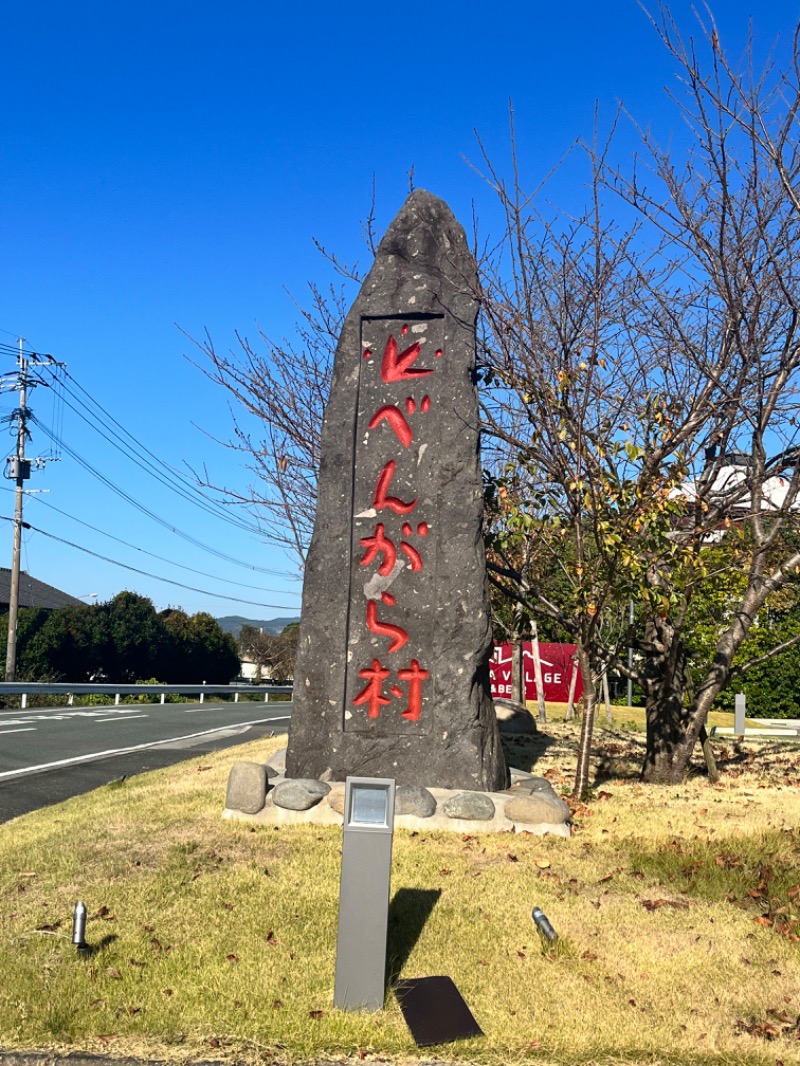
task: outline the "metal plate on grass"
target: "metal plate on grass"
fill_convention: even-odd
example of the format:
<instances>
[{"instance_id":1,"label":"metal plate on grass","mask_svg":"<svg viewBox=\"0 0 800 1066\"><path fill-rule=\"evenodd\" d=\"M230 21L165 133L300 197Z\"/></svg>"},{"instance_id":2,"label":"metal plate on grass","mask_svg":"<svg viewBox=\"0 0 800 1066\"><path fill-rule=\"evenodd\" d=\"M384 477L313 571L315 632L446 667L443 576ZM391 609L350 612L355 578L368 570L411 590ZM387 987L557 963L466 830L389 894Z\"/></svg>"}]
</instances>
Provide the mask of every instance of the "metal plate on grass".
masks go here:
<instances>
[{"instance_id":1,"label":"metal plate on grass","mask_svg":"<svg viewBox=\"0 0 800 1066\"><path fill-rule=\"evenodd\" d=\"M450 1042L484 1035L466 1003L451 978L445 975L415 979L407 979L396 982L395 991L399 1005L416 1045L421 1047Z\"/></svg>"}]
</instances>

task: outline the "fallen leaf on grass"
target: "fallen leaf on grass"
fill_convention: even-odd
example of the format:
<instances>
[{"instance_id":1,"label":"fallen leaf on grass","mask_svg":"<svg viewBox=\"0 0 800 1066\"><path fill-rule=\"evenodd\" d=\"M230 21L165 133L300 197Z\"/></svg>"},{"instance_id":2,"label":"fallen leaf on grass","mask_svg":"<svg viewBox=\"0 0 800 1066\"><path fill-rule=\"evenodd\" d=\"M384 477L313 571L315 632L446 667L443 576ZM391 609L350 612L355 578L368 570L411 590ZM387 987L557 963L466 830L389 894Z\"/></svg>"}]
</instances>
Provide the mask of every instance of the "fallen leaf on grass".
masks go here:
<instances>
[{"instance_id":1,"label":"fallen leaf on grass","mask_svg":"<svg viewBox=\"0 0 800 1066\"><path fill-rule=\"evenodd\" d=\"M238 963L239 960L237 954L231 953L226 956L227 960L232 963Z\"/></svg>"},{"instance_id":2,"label":"fallen leaf on grass","mask_svg":"<svg viewBox=\"0 0 800 1066\"><path fill-rule=\"evenodd\" d=\"M197 768L197 772L204 772L212 769L212 767L210 766L198 766Z\"/></svg>"},{"instance_id":3,"label":"fallen leaf on grass","mask_svg":"<svg viewBox=\"0 0 800 1066\"><path fill-rule=\"evenodd\" d=\"M276 939L272 930L269 930L264 936L264 940L271 946L275 946L278 944L278 940Z\"/></svg>"},{"instance_id":4,"label":"fallen leaf on grass","mask_svg":"<svg viewBox=\"0 0 800 1066\"><path fill-rule=\"evenodd\" d=\"M323 1010L313 1010L309 1012L309 1017L315 1020L318 1020L324 1017L325 1013Z\"/></svg>"},{"instance_id":5,"label":"fallen leaf on grass","mask_svg":"<svg viewBox=\"0 0 800 1066\"><path fill-rule=\"evenodd\" d=\"M759 925L763 927L771 928L774 924L772 919L766 916L759 915L753 918L754 923Z\"/></svg>"},{"instance_id":6,"label":"fallen leaf on grass","mask_svg":"<svg viewBox=\"0 0 800 1066\"><path fill-rule=\"evenodd\" d=\"M550 861L543 859L535 860L535 864L538 868L543 870L550 868L551 864Z\"/></svg>"},{"instance_id":7,"label":"fallen leaf on grass","mask_svg":"<svg viewBox=\"0 0 800 1066\"><path fill-rule=\"evenodd\" d=\"M687 901L660 899L653 900L644 899L640 901L642 906L650 912L666 906L678 909L689 909L689 905Z\"/></svg>"},{"instance_id":8,"label":"fallen leaf on grass","mask_svg":"<svg viewBox=\"0 0 800 1066\"><path fill-rule=\"evenodd\" d=\"M18 871L18 877L23 878L31 878L37 876L37 872L23 871Z\"/></svg>"},{"instance_id":9,"label":"fallen leaf on grass","mask_svg":"<svg viewBox=\"0 0 800 1066\"><path fill-rule=\"evenodd\" d=\"M122 980L122 975L118 968L111 966L105 969L105 974L110 978L114 980Z\"/></svg>"}]
</instances>

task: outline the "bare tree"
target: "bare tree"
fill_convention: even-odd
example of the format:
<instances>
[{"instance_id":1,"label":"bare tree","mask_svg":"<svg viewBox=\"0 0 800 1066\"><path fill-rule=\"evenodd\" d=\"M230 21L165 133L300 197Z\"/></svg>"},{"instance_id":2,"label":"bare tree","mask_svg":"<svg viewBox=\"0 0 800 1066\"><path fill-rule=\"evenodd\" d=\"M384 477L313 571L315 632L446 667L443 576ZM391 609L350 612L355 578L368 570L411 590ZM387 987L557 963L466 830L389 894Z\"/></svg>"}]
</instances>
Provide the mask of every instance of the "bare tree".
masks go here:
<instances>
[{"instance_id":1,"label":"bare tree","mask_svg":"<svg viewBox=\"0 0 800 1066\"><path fill-rule=\"evenodd\" d=\"M758 65L750 47L740 68L727 59L714 24L700 25L700 45L684 40L665 6L650 18L682 76L672 100L692 142L686 151L663 149L648 128L640 128L641 152L630 168L614 162L614 137L587 146L589 205L575 216L538 208L542 190L525 194L514 156L508 181L485 155L482 169L506 219L504 230L479 258L483 291L483 392L491 513L489 549L495 583L515 602L514 626L528 617L547 618L577 644L586 708L575 792L585 791L598 679L609 665L623 675L633 672L646 695L648 735L644 775L650 781L680 780L716 697L745 664L735 659L758 613L800 568L795 536L800 480L797 395L800 219L800 44L795 33L786 66ZM237 421L234 445L247 456L257 484L235 498L269 518L270 534L304 557L313 515L322 413L345 302L344 289L312 290L311 309L304 311L297 343L271 344L258 356L244 338L238 352L222 356L206 341L211 374L256 421L254 430ZM692 647L692 620L698 603L720 584L719 566L736 567L744 579L726 606L711 653L704 661ZM630 671L623 650L634 641L642 656ZM731 546L727 554L708 550L722 535ZM637 625L626 621L629 601L636 602ZM691 666L698 683L686 688Z\"/></svg>"}]
</instances>

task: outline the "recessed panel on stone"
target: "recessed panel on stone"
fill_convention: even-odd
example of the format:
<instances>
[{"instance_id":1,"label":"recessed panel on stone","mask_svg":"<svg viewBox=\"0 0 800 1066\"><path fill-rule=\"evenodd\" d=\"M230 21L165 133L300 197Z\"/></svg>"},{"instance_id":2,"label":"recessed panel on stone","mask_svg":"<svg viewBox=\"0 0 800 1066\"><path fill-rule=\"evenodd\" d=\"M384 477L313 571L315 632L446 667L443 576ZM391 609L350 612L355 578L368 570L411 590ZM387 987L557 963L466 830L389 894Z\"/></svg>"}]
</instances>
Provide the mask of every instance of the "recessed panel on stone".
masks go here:
<instances>
[{"instance_id":1,"label":"recessed panel on stone","mask_svg":"<svg viewBox=\"0 0 800 1066\"><path fill-rule=\"evenodd\" d=\"M443 316L363 318L353 480L353 534L348 621L348 657L343 729L378 736L429 734L433 726L435 671L436 566L439 531L439 419L442 374L437 373L446 357Z\"/></svg>"}]
</instances>

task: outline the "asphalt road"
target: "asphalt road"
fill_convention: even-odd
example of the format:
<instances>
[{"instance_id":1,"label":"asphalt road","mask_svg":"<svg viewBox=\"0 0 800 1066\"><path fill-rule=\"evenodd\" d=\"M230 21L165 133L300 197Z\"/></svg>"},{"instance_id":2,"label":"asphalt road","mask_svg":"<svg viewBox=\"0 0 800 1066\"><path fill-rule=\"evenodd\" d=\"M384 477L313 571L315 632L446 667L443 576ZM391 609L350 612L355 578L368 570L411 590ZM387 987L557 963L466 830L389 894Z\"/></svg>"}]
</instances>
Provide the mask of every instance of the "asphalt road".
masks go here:
<instances>
[{"instance_id":1,"label":"asphalt road","mask_svg":"<svg viewBox=\"0 0 800 1066\"><path fill-rule=\"evenodd\" d=\"M122 778L185 760L287 729L291 703L210 703L198 704L130 705L83 708L53 708L18 711L0 711L0 823Z\"/></svg>"}]
</instances>

